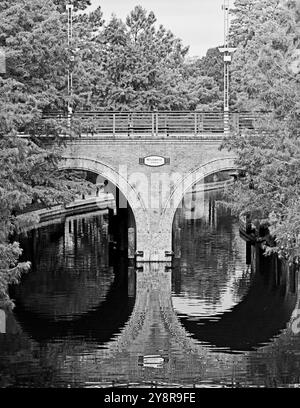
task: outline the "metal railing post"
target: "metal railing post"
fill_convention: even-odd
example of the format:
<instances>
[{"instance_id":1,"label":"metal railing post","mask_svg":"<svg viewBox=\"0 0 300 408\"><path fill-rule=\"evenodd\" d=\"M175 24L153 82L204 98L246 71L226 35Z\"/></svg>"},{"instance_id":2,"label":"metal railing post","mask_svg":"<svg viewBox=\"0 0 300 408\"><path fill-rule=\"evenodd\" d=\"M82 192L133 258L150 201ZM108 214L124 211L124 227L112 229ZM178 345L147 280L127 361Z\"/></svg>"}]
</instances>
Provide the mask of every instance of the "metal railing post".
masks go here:
<instances>
[{"instance_id":1,"label":"metal railing post","mask_svg":"<svg viewBox=\"0 0 300 408\"><path fill-rule=\"evenodd\" d=\"M194 115L194 135L197 136L197 112L195 112Z\"/></svg>"},{"instance_id":2,"label":"metal railing post","mask_svg":"<svg viewBox=\"0 0 300 408\"><path fill-rule=\"evenodd\" d=\"M233 126L235 131L238 132L239 132L240 129L238 128L240 128L239 123L239 113L234 113L233 116Z\"/></svg>"},{"instance_id":3,"label":"metal railing post","mask_svg":"<svg viewBox=\"0 0 300 408\"><path fill-rule=\"evenodd\" d=\"M224 131L225 135L228 135L230 130L229 125L229 112L228 110L224 110Z\"/></svg>"},{"instance_id":4,"label":"metal railing post","mask_svg":"<svg viewBox=\"0 0 300 408\"><path fill-rule=\"evenodd\" d=\"M116 115L117 114L113 113L113 135L115 138L116 134Z\"/></svg>"},{"instance_id":5,"label":"metal railing post","mask_svg":"<svg viewBox=\"0 0 300 408\"><path fill-rule=\"evenodd\" d=\"M152 114L152 135L154 138L155 128L155 116L153 112Z\"/></svg>"},{"instance_id":6,"label":"metal railing post","mask_svg":"<svg viewBox=\"0 0 300 408\"><path fill-rule=\"evenodd\" d=\"M67 123L69 134L70 137L71 135L71 131L72 117L73 111L72 113L72 108L68 102L68 104L67 111L68 109L67 118Z\"/></svg>"},{"instance_id":7,"label":"metal railing post","mask_svg":"<svg viewBox=\"0 0 300 408\"><path fill-rule=\"evenodd\" d=\"M202 113L198 116L200 116L199 126L199 130L201 134L204 132L204 114Z\"/></svg>"}]
</instances>

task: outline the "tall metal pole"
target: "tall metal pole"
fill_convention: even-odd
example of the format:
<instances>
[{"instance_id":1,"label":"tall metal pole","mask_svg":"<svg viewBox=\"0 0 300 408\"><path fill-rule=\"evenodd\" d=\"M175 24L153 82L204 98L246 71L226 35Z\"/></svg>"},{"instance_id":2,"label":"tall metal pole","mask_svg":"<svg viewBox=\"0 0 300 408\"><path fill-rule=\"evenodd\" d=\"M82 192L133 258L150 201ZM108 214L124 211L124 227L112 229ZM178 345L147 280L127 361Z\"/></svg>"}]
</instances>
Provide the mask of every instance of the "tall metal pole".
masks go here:
<instances>
[{"instance_id":1,"label":"tall metal pole","mask_svg":"<svg viewBox=\"0 0 300 408\"><path fill-rule=\"evenodd\" d=\"M230 71L231 55L235 50L235 48L229 48L229 16L230 0L224 0L223 11L224 9L224 44L223 48L219 48L219 50L224 56L224 132L227 133L229 132L229 115L230 93Z\"/></svg>"},{"instance_id":2,"label":"tall metal pole","mask_svg":"<svg viewBox=\"0 0 300 408\"><path fill-rule=\"evenodd\" d=\"M227 116L229 112L229 66L230 60L229 62L227 56L229 55L227 51L225 51L224 58L224 115L226 112ZM229 0L224 0L224 50L228 50L229 32Z\"/></svg>"},{"instance_id":3,"label":"tall metal pole","mask_svg":"<svg viewBox=\"0 0 300 408\"><path fill-rule=\"evenodd\" d=\"M6 57L5 50L0 47L0 75L2 74L6 74Z\"/></svg>"},{"instance_id":4,"label":"tall metal pole","mask_svg":"<svg viewBox=\"0 0 300 408\"><path fill-rule=\"evenodd\" d=\"M70 62L69 60L68 75L68 105L67 110L68 108L68 125L70 128L71 122L72 109L71 100L73 92L73 74L72 70L70 66ZM73 4L66 4L68 24L67 30L68 40L68 49L70 52L70 47L72 46L73 30Z\"/></svg>"}]
</instances>

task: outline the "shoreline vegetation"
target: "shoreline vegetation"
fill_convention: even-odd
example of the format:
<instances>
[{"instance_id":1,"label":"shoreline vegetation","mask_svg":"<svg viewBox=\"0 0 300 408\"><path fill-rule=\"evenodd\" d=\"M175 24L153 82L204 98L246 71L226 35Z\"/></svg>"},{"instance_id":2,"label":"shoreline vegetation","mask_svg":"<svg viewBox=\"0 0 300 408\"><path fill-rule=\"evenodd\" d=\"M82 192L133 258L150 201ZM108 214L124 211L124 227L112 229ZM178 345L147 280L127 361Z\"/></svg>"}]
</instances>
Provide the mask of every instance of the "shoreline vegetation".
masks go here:
<instances>
[{"instance_id":1,"label":"shoreline vegetation","mask_svg":"<svg viewBox=\"0 0 300 408\"><path fill-rule=\"evenodd\" d=\"M234 214L238 216L247 216L256 227L257 231L261 229L269 230L265 233L270 235L273 247L266 247L266 254L276 253L281 258L287 259L289 263L299 263L300 229L300 147L299 137L300 125L300 55L299 51L300 41L300 1L249 1L235 0L234 5L230 39L232 46L238 44L231 67L231 77L232 91L236 99L235 106L239 109L251 110L256 109L270 113L256 122L253 130L246 131L239 134L231 133L223 142L223 147L237 153L237 165L245 170L245 177L239 179L227 191L227 199Z\"/></svg>"}]
</instances>

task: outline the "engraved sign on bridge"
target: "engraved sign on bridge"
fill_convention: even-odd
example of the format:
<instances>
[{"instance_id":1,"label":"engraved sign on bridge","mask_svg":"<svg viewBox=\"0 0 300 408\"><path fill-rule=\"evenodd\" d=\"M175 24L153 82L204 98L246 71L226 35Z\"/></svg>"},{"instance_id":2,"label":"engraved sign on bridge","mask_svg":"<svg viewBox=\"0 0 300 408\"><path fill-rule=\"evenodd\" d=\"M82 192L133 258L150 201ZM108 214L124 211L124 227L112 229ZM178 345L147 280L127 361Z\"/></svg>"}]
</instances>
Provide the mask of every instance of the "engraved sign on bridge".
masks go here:
<instances>
[{"instance_id":1,"label":"engraved sign on bridge","mask_svg":"<svg viewBox=\"0 0 300 408\"><path fill-rule=\"evenodd\" d=\"M170 164L170 160L171 159L160 156L156 156L149 156L140 159L140 164L143 164L147 166L154 167L159 167L168 164Z\"/></svg>"}]
</instances>

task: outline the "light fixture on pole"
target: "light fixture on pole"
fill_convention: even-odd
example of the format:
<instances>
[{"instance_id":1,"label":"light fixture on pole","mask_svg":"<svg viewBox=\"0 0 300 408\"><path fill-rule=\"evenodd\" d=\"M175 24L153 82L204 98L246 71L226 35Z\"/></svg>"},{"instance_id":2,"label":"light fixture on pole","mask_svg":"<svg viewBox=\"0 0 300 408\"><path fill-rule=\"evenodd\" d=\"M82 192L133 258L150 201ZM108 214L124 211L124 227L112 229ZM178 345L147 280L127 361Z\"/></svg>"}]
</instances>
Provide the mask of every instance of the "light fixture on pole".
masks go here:
<instances>
[{"instance_id":1,"label":"light fixture on pole","mask_svg":"<svg viewBox=\"0 0 300 408\"><path fill-rule=\"evenodd\" d=\"M224 5L221 7L224 11L224 47L218 49L224 56L224 133L229 132L229 103L230 97L229 93L230 89L230 72L231 54L237 49L235 48L229 47L229 16L230 0L224 0Z\"/></svg>"}]
</instances>

